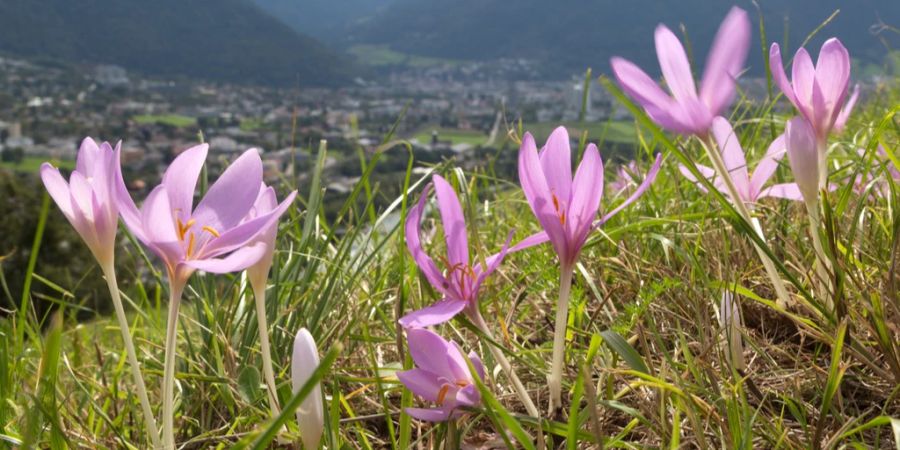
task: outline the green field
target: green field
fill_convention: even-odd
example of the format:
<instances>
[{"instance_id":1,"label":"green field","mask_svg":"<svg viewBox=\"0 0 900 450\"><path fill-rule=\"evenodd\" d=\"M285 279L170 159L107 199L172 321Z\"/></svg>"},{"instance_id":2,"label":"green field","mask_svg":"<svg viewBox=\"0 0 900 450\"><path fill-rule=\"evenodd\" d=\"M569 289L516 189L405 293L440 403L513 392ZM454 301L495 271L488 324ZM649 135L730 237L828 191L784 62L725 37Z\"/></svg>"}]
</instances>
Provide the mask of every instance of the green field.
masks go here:
<instances>
[{"instance_id":1,"label":"green field","mask_svg":"<svg viewBox=\"0 0 900 450\"><path fill-rule=\"evenodd\" d=\"M6 162L0 161L0 168L10 169L18 172L29 173L38 173L41 164L45 162L49 162L55 166L64 169L72 169L75 165L75 161L69 160L52 160L48 161L46 158L36 157L26 157L19 163Z\"/></svg>"},{"instance_id":2,"label":"green field","mask_svg":"<svg viewBox=\"0 0 900 450\"><path fill-rule=\"evenodd\" d=\"M349 48L348 52L355 57L363 64L373 66L384 66L401 65L417 67L425 67L443 64L455 64L459 62L455 60L417 56L398 52L385 45L366 45L356 45Z\"/></svg>"},{"instance_id":3,"label":"green field","mask_svg":"<svg viewBox=\"0 0 900 450\"><path fill-rule=\"evenodd\" d=\"M465 143L475 146L483 145L487 141L488 136L478 131L472 130L463 130L450 128L432 127L423 127L413 135L411 139L417 139L421 144L426 145L431 142L433 131L437 131L439 140L444 141L449 141L453 144Z\"/></svg>"},{"instance_id":4,"label":"green field","mask_svg":"<svg viewBox=\"0 0 900 450\"><path fill-rule=\"evenodd\" d=\"M579 138L584 131L588 131L588 139L591 141L597 141L602 140L610 142L623 143L634 143L636 139L634 123L631 121L611 121L607 122L565 122L561 124L556 122L524 123L524 130L532 133L538 142L543 142L555 128L561 125L565 126L573 139Z\"/></svg>"},{"instance_id":5,"label":"green field","mask_svg":"<svg viewBox=\"0 0 900 450\"><path fill-rule=\"evenodd\" d=\"M195 118L174 114L162 114L160 115L137 115L133 117L133 120L140 124L155 124L166 125L178 128L181 128L195 126L197 122Z\"/></svg>"}]
</instances>

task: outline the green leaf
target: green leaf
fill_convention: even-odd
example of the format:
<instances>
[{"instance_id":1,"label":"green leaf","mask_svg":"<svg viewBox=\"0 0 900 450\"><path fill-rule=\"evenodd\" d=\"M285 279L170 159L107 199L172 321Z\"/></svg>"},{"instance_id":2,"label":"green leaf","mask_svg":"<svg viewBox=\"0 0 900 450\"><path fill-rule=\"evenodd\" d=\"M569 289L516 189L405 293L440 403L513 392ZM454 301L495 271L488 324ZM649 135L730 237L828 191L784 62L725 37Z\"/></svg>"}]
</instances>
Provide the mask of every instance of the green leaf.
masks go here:
<instances>
[{"instance_id":1,"label":"green leaf","mask_svg":"<svg viewBox=\"0 0 900 450\"><path fill-rule=\"evenodd\" d=\"M260 390L261 378L259 370L254 366L245 366L241 371L238 377L238 385L239 391L243 398L249 403L255 403L260 396Z\"/></svg>"},{"instance_id":2,"label":"green leaf","mask_svg":"<svg viewBox=\"0 0 900 450\"><path fill-rule=\"evenodd\" d=\"M649 369L638 352L619 334L612 330L607 330L600 333L603 338L605 343L623 359L633 370L649 375L651 374Z\"/></svg>"}]
</instances>

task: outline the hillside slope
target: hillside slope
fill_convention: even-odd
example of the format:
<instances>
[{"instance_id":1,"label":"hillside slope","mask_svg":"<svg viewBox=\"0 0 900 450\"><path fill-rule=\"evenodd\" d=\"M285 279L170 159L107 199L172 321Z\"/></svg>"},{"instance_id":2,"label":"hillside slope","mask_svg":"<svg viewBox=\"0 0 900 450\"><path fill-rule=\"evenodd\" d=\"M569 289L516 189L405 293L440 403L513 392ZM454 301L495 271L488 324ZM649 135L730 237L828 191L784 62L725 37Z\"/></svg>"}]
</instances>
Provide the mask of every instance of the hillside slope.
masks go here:
<instances>
[{"instance_id":1,"label":"hillside slope","mask_svg":"<svg viewBox=\"0 0 900 450\"><path fill-rule=\"evenodd\" d=\"M352 65L312 38L299 34L246 0L156 0L152 2L135 0L0 0L0 51L31 57L44 57L79 62L115 64L152 75L197 77L238 83L292 85L296 83L311 85L331 85L345 82L354 74Z\"/></svg>"}]
</instances>

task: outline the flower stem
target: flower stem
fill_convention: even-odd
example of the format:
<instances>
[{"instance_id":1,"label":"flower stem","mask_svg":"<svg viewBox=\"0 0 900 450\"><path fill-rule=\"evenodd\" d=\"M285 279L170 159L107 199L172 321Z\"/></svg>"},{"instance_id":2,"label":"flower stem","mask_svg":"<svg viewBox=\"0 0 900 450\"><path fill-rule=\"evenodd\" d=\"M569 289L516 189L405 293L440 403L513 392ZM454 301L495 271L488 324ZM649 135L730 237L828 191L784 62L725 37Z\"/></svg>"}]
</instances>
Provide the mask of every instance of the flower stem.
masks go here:
<instances>
[{"instance_id":1,"label":"flower stem","mask_svg":"<svg viewBox=\"0 0 900 450\"><path fill-rule=\"evenodd\" d=\"M263 370L268 389L271 412L273 417L277 417L280 413L276 386L274 377L268 333L267 318L265 308L265 285L258 289L254 289L254 294L255 300L261 351L263 363Z\"/></svg>"},{"instance_id":2,"label":"flower stem","mask_svg":"<svg viewBox=\"0 0 900 450\"><path fill-rule=\"evenodd\" d=\"M809 218L810 233L812 237L816 258L815 267L817 282L815 284L819 286L819 294L823 299L828 310L832 312L834 304L829 291L830 287L830 279L829 274L832 270L829 260L824 252L824 248L819 233L821 222L819 214L818 202L808 202L806 205Z\"/></svg>"},{"instance_id":3,"label":"flower stem","mask_svg":"<svg viewBox=\"0 0 900 450\"><path fill-rule=\"evenodd\" d=\"M122 303L115 273L114 262L102 264L101 268L107 281L108 288L112 299L119 326L125 346L128 361L133 379L142 408L142 412L150 442L154 448L160 448L160 439L158 427L149 402L146 388L131 336L129 327Z\"/></svg>"},{"instance_id":4,"label":"flower stem","mask_svg":"<svg viewBox=\"0 0 900 450\"><path fill-rule=\"evenodd\" d=\"M560 279L559 296L556 313L551 371L548 379L548 383L550 391L550 407L549 409L551 413L562 406L561 399L561 393L562 375L565 351L564 346L567 327L568 311L568 307L574 266L567 264L560 264Z\"/></svg>"},{"instance_id":5,"label":"flower stem","mask_svg":"<svg viewBox=\"0 0 900 450\"><path fill-rule=\"evenodd\" d=\"M174 388L177 328L179 307L184 283L176 280L170 272L170 298L168 312L165 352L163 388L163 443L166 450L174 450L175 446L174 431Z\"/></svg>"},{"instance_id":6,"label":"flower stem","mask_svg":"<svg viewBox=\"0 0 900 450\"><path fill-rule=\"evenodd\" d=\"M501 349L493 344L496 341L493 336L479 311L475 308L475 312L472 314L474 323L490 340L489 349L494 359L498 361L512 384L518 396L529 414L534 417L539 417L539 412L529 396L524 386Z\"/></svg>"},{"instance_id":7,"label":"flower stem","mask_svg":"<svg viewBox=\"0 0 900 450\"><path fill-rule=\"evenodd\" d=\"M723 181L729 193L729 195L738 212L747 222L752 224L753 217L746 204L742 201L737 189L732 178L725 165L724 161L713 140L708 138L707 140L700 139L701 144L706 151L718 175ZM760 246L754 241L753 243L774 288L777 296L776 305L782 308L786 307L789 302L790 297L781 279L773 262ZM761 227L754 226L755 230L760 238L765 242L765 238L762 233Z\"/></svg>"}]
</instances>

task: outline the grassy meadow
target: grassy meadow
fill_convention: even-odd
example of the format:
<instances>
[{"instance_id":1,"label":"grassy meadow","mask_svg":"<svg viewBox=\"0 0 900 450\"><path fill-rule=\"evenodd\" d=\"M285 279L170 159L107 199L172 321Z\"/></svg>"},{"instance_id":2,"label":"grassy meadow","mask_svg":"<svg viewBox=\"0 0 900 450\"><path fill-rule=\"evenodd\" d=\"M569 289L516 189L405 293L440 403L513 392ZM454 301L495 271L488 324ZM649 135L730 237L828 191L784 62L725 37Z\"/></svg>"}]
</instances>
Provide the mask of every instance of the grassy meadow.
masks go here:
<instances>
[{"instance_id":1,"label":"grassy meadow","mask_svg":"<svg viewBox=\"0 0 900 450\"><path fill-rule=\"evenodd\" d=\"M895 448L900 437L900 273L900 186L883 168L898 163L900 89L895 80L880 86L857 108L845 132L831 141L831 180L840 186L826 196L821 234L834 269L829 275L835 310L824 310L815 276L813 252L803 204L767 198L755 210L768 239L763 248L774 260L793 300L785 309L777 309L773 290L753 246L756 235L721 195L703 192L679 173L678 163L706 163L698 143L663 132L611 84L603 82L634 114L637 121L607 131L618 135L634 131L635 158L642 174L658 152L665 156L661 174L644 196L591 236L575 272L567 330L562 411L546 415L558 267L549 244L510 255L481 291L480 310L544 417L529 418L487 347L487 338L462 316L438 328L441 335L482 356L487 369L481 404L453 423L431 424L412 419L402 409L425 404L400 385L394 373L413 366L397 318L439 300L405 249L403 222L433 172L444 175L461 195L474 254L487 256L499 250L511 229L516 241L540 230L515 179L502 179L485 167L465 172L448 159L422 176L411 159L402 186L407 195L386 199L369 179L385 152L408 152L400 140L363 160L363 177L335 219L327 220L322 212L326 181L320 178L327 151L320 149L313 177L303 186L287 178L278 191L298 188L304 194L282 219L266 304L280 405L298 405L290 387L291 342L298 328L307 327L317 341L323 362L316 374L325 396L326 417L323 444L327 449L422 448L715 448L744 449ZM13 299L0 277L0 290L16 307L0 318L0 448L148 448L148 444L116 321L108 316L80 322L72 318L82 307L71 286L44 277L33 256L26 275L24 296ZM301 448L292 410L271 421L262 376L253 296L240 274L227 276L194 275L185 292L180 316L176 378L176 439L181 448ZM166 282L148 252L121 227L119 247L130 256L118 269L120 279L133 280L123 294L151 402L159 408L166 323ZM787 119L785 104L773 94L767 101L737 101L731 118L752 166ZM722 291L731 290L740 306L746 370L738 371L726 363L725 334L717 319ZM31 251L36 256L47 245L41 232L46 221L63 219L46 197ZM31 307L31 288L40 286L56 313L38 316ZM890 189L857 191L850 179L874 172ZM600 212L612 209L627 196L607 188ZM431 255L444 254L440 230L424 242ZM597 125L570 132L574 138L601 139ZM779 182L792 181L786 158L774 178ZM424 229L439 226L433 206L425 214ZM874 151L879 142L895 158L886 162ZM532 128L529 123L508 125L514 135ZM101 277L96 267L82 267L83 277ZM615 165L606 166L607 184L615 178Z\"/></svg>"}]
</instances>

